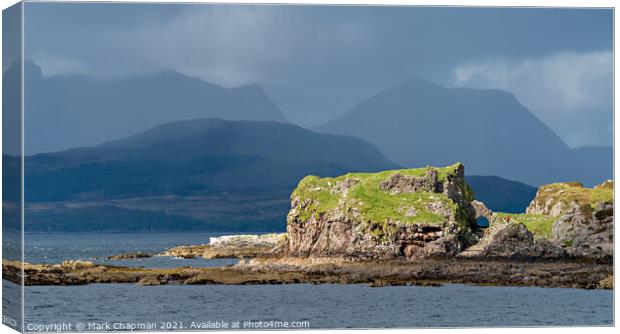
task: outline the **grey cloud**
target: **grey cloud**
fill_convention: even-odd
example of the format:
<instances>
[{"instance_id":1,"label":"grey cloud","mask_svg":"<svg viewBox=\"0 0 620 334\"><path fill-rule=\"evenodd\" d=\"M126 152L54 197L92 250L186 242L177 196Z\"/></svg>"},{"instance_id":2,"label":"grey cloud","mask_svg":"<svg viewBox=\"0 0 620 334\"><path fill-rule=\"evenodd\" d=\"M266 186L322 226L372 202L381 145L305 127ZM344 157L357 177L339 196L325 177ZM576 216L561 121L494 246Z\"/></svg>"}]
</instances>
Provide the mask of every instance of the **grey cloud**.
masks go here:
<instances>
[{"instance_id":1,"label":"grey cloud","mask_svg":"<svg viewBox=\"0 0 620 334\"><path fill-rule=\"evenodd\" d=\"M45 74L79 72L98 77L128 75L166 69L172 69L226 86L258 82L282 109L290 120L306 126L314 126L336 118L362 100L406 79L420 76L448 86L454 83L454 69L465 64L482 62L486 57L514 62L523 59L537 59L566 50L582 53L612 51L612 11L605 10L394 7L234 5L62 4L28 3L26 13L27 37L26 53L42 66ZM550 113L545 121L556 130L565 118L574 118L578 113ZM602 142L602 138L567 139L582 136L566 130L560 134L572 143L596 144ZM585 132L603 132L594 125Z\"/></svg>"},{"instance_id":2,"label":"grey cloud","mask_svg":"<svg viewBox=\"0 0 620 334\"><path fill-rule=\"evenodd\" d=\"M571 146L598 145L611 146L613 88L613 54L609 51L595 51L586 53L560 52L545 57L515 61L492 59L468 63L457 67L454 71L454 85L482 88L500 88L514 93L520 101L561 136Z\"/></svg>"}]
</instances>

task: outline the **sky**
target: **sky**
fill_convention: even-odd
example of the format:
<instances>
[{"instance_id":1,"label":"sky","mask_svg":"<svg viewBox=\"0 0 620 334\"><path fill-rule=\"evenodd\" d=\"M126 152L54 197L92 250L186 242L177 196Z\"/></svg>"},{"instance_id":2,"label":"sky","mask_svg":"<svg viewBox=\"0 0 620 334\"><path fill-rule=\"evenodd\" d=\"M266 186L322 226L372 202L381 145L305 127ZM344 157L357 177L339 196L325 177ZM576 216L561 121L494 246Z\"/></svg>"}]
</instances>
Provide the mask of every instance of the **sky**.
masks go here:
<instances>
[{"instance_id":1,"label":"sky","mask_svg":"<svg viewBox=\"0 0 620 334\"><path fill-rule=\"evenodd\" d=\"M44 75L77 73L99 78L128 76L170 69L228 87L258 82L290 121L309 127L320 125L343 114L365 99L410 78L425 78L447 87L500 88L515 94L519 101L560 136L570 146L612 146L613 12L608 9L475 8L460 7L295 6L243 5L88 3L27 3L25 9L25 55L41 66Z\"/></svg>"}]
</instances>

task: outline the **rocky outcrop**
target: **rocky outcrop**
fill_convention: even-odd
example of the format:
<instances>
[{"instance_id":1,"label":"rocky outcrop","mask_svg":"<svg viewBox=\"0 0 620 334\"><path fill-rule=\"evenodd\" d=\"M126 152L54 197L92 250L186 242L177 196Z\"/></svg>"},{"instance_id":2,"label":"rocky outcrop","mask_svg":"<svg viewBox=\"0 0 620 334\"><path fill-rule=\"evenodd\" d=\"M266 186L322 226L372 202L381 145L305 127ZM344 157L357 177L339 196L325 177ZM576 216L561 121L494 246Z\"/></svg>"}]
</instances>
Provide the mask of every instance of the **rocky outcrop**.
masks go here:
<instances>
[{"instance_id":1,"label":"rocky outcrop","mask_svg":"<svg viewBox=\"0 0 620 334\"><path fill-rule=\"evenodd\" d=\"M458 257L479 257L492 258L519 259L524 260L542 258L556 258L554 259L566 258L567 254L562 248L555 245L543 238L535 238L525 225L520 223L498 223L496 222L486 229L480 241L459 254Z\"/></svg>"},{"instance_id":2,"label":"rocky outcrop","mask_svg":"<svg viewBox=\"0 0 620 334\"><path fill-rule=\"evenodd\" d=\"M602 183L598 185L594 186L594 189L599 189L612 190L613 192L614 186L614 181L612 180L607 180Z\"/></svg>"},{"instance_id":3,"label":"rocky outcrop","mask_svg":"<svg viewBox=\"0 0 620 334\"><path fill-rule=\"evenodd\" d=\"M33 285L81 285L95 283L137 283L143 285L160 285L169 282L181 282L198 274L202 270L187 267L183 268L163 269L156 269L134 268L94 264L88 261L66 261L61 264L32 264L9 260L3 260L3 278L21 285L22 278L21 271L22 265L24 270L23 283L28 286Z\"/></svg>"},{"instance_id":4,"label":"rocky outcrop","mask_svg":"<svg viewBox=\"0 0 620 334\"><path fill-rule=\"evenodd\" d=\"M286 237L286 233L270 233L272 234L252 235L236 235L216 237L211 237L208 244L215 248L232 247L240 248L247 247L268 247L273 248L284 242Z\"/></svg>"},{"instance_id":5,"label":"rocky outcrop","mask_svg":"<svg viewBox=\"0 0 620 334\"><path fill-rule=\"evenodd\" d=\"M398 172L392 175L387 179L379 183L379 188L384 191L390 192L392 194L408 193L424 191L429 192L439 192L440 183L438 181L437 169L428 169L424 175L420 176L410 176L404 175Z\"/></svg>"},{"instance_id":6,"label":"rocky outcrop","mask_svg":"<svg viewBox=\"0 0 620 334\"><path fill-rule=\"evenodd\" d=\"M139 279L137 283L138 285L147 286L151 286L166 285L168 282L168 278L164 275L153 275L151 276L145 276Z\"/></svg>"},{"instance_id":7,"label":"rocky outcrop","mask_svg":"<svg viewBox=\"0 0 620 334\"><path fill-rule=\"evenodd\" d=\"M159 255L163 256L167 256L188 259L200 258L204 253L211 246L207 245L181 245L183 246L178 246L171 248Z\"/></svg>"},{"instance_id":8,"label":"rocky outcrop","mask_svg":"<svg viewBox=\"0 0 620 334\"><path fill-rule=\"evenodd\" d=\"M591 257L595 258L606 257L612 257L614 248L613 241L613 204L608 202L598 203L595 209L588 205L580 205L573 202L568 210L553 226L551 241L556 244L564 247L571 256L578 257Z\"/></svg>"},{"instance_id":9,"label":"rocky outcrop","mask_svg":"<svg viewBox=\"0 0 620 334\"><path fill-rule=\"evenodd\" d=\"M527 209L527 213L534 213L545 214L558 217L553 225L549 239L553 244L563 247L571 257L603 258L613 256L613 181L608 180L592 188L586 188L578 183L558 183L544 186L539 189L535 198Z\"/></svg>"},{"instance_id":10,"label":"rocky outcrop","mask_svg":"<svg viewBox=\"0 0 620 334\"><path fill-rule=\"evenodd\" d=\"M223 258L234 258L259 257L271 256L281 251L282 248L286 241L286 233L271 233L273 234L253 235L236 235L211 238L208 245L183 246L177 246L166 251L161 255L185 258L195 258L200 257L208 259Z\"/></svg>"},{"instance_id":11,"label":"rocky outcrop","mask_svg":"<svg viewBox=\"0 0 620 334\"><path fill-rule=\"evenodd\" d=\"M583 189L583 184L575 182L573 183L567 183L547 185L540 187L535 197L526 209L526 213L531 214L536 214L554 216L559 216L567 210L571 200L567 201L565 196L567 191L578 189Z\"/></svg>"},{"instance_id":12,"label":"rocky outcrop","mask_svg":"<svg viewBox=\"0 0 620 334\"><path fill-rule=\"evenodd\" d=\"M487 259L477 260L460 260L452 258L419 259L415 261L354 261L331 258L282 258L244 260L238 265L227 267L195 268L190 267L161 269L118 267L99 265L76 267L59 265L23 264L25 270L24 285L79 285L97 283L128 283L150 286L170 284L225 284L229 285L256 284L322 283L359 284L368 284L374 286L405 285L416 285L435 286L445 283L487 284L502 285L521 285L582 288L613 288L613 264L536 261L525 262L497 261ZM21 285L22 263L3 259L3 278Z\"/></svg>"},{"instance_id":13,"label":"rocky outcrop","mask_svg":"<svg viewBox=\"0 0 620 334\"><path fill-rule=\"evenodd\" d=\"M488 209L484 203L476 200L474 200L470 202L475 212L475 218L477 219L481 217L487 218L486 219L490 222L491 222L493 214L493 213L489 208Z\"/></svg>"},{"instance_id":14,"label":"rocky outcrop","mask_svg":"<svg viewBox=\"0 0 620 334\"><path fill-rule=\"evenodd\" d=\"M600 203L613 203L613 181L608 180L592 188L587 188L578 182L569 182L557 183L541 186L536 195L526 210L527 214L538 214L558 217L571 210L572 204L576 203L580 205L589 205L594 208Z\"/></svg>"},{"instance_id":15,"label":"rocky outcrop","mask_svg":"<svg viewBox=\"0 0 620 334\"><path fill-rule=\"evenodd\" d=\"M291 209L288 216L286 254L296 256L339 256L363 258L383 258L446 256L456 254L468 245L475 242L477 237L472 231L475 224L475 210L470 203L473 198L472 192L464 179L464 166L459 163L442 169L432 167L367 174L361 173L349 174L334 178L321 178L310 176L303 179L291 196Z\"/></svg>"},{"instance_id":16,"label":"rocky outcrop","mask_svg":"<svg viewBox=\"0 0 620 334\"><path fill-rule=\"evenodd\" d=\"M611 275L607 277L599 282L597 287L601 289L613 289L614 287L614 280L613 275Z\"/></svg>"},{"instance_id":17,"label":"rocky outcrop","mask_svg":"<svg viewBox=\"0 0 620 334\"><path fill-rule=\"evenodd\" d=\"M473 246L466 254L475 254L484 256L499 255L510 257L545 257L592 258L596 259L611 258L613 254L613 181L607 181L593 188L586 188L579 183L559 183L542 186L524 214L494 214L491 223L491 228L487 231L479 244ZM508 239L502 239L509 235L514 235ZM519 241L517 245L512 241Z\"/></svg>"},{"instance_id":18,"label":"rocky outcrop","mask_svg":"<svg viewBox=\"0 0 620 334\"><path fill-rule=\"evenodd\" d=\"M304 258L253 259L246 264L239 264L237 268L246 268L255 272L288 274L301 272L314 283L368 283L375 286L414 285L437 285L445 283L465 283L503 285L518 285L584 288L604 288L601 282L613 272L613 264L581 263L566 261L513 261L490 259L425 258L414 261L349 261L340 259L308 257Z\"/></svg>"},{"instance_id":19,"label":"rocky outcrop","mask_svg":"<svg viewBox=\"0 0 620 334\"><path fill-rule=\"evenodd\" d=\"M267 257L272 256L279 252L281 248L286 241L286 233L271 233L273 234L253 235L244 235L224 236L216 238L210 238L209 246L202 255L203 258L211 259L216 258L237 258L260 257Z\"/></svg>"}]
</instances>

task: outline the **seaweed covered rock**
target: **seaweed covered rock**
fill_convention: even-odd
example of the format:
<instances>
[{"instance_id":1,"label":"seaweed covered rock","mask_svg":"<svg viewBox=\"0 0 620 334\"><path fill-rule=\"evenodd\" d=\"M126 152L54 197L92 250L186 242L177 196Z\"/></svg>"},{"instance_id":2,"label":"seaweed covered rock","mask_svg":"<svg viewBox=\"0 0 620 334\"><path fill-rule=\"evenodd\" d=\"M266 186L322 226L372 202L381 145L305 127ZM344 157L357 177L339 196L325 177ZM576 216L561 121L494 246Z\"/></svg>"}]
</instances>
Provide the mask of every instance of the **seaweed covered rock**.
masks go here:
<instances>
[{"instance_id":1,"label":"seaweed covered rock","mask_svg":"<svg viewBox=\"0 0 620 334\"><path fill-rule=\"evenodd\" d=\"M107 259L114 260L136 259L151 258L152 256L153 255L147 253L141 252L138 252L134 253L126 253L109 256L108 255Z\"/></svg>"},{"instance_id":2,"label":"seaweed covered rock","mask_svg":"<svg viewBox=\"0 0 620 334\"><path fill-rule=\"evenodd\" d=\"M442 168L428 167L424 168L387 171L376 173L352 173L333 178L305 177L291 195L291 209L288 216L286 253L295 256L340 256L372 258L419 257L453 255L478 240L472 229L475 225L475 210L470 203L473 199L473 193L464 180L464 166L460 163Z\"/></svg>"}]
</instances>

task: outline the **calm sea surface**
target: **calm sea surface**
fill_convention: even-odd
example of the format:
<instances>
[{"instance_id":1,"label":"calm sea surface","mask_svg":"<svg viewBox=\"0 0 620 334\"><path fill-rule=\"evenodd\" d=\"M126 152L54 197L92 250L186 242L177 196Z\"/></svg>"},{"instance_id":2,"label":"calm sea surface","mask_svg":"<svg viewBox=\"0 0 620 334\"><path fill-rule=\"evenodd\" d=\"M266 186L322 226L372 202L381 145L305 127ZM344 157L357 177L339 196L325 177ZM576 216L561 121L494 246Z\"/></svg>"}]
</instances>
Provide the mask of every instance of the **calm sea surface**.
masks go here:
<instances>
[{"instance_id":1,"label":"calm sea surface","mask_svg":"<svg viewBox=\"0 0 620 334\"><path fill-rule=\"evenodd\" d=\"M54 331L57 324L71 325L71 329L100 331L108 329L125 330L157 329L200 330L239 325L241 329L270 329L291 326L317 328L441 327L523 326L613 325L613 291L549 288L469 286L465 285L447 285L440 287L393 287L371 288L364 285L273 285L223 286L211 285L189 286L178 285L145 287L129 284L94 284L83 286L42 286L25 288L25 322L27 331ZM106 263L148 267L209 266L235 263L237 260L187 260L164 257L138 260L110 261L104 257L115 254L140 251L156 253L177 245L208 243L208 239L217 234L185 233L134 233L130 234L34 234L26 236L26 260L30 262L57 262L68 259L85 259ZM5 303L16 307L4 307L4 314L19 319L18 305L14 303L21 291L18 285L3 280L3 297Z\"/></svg>"}]
</instances>

